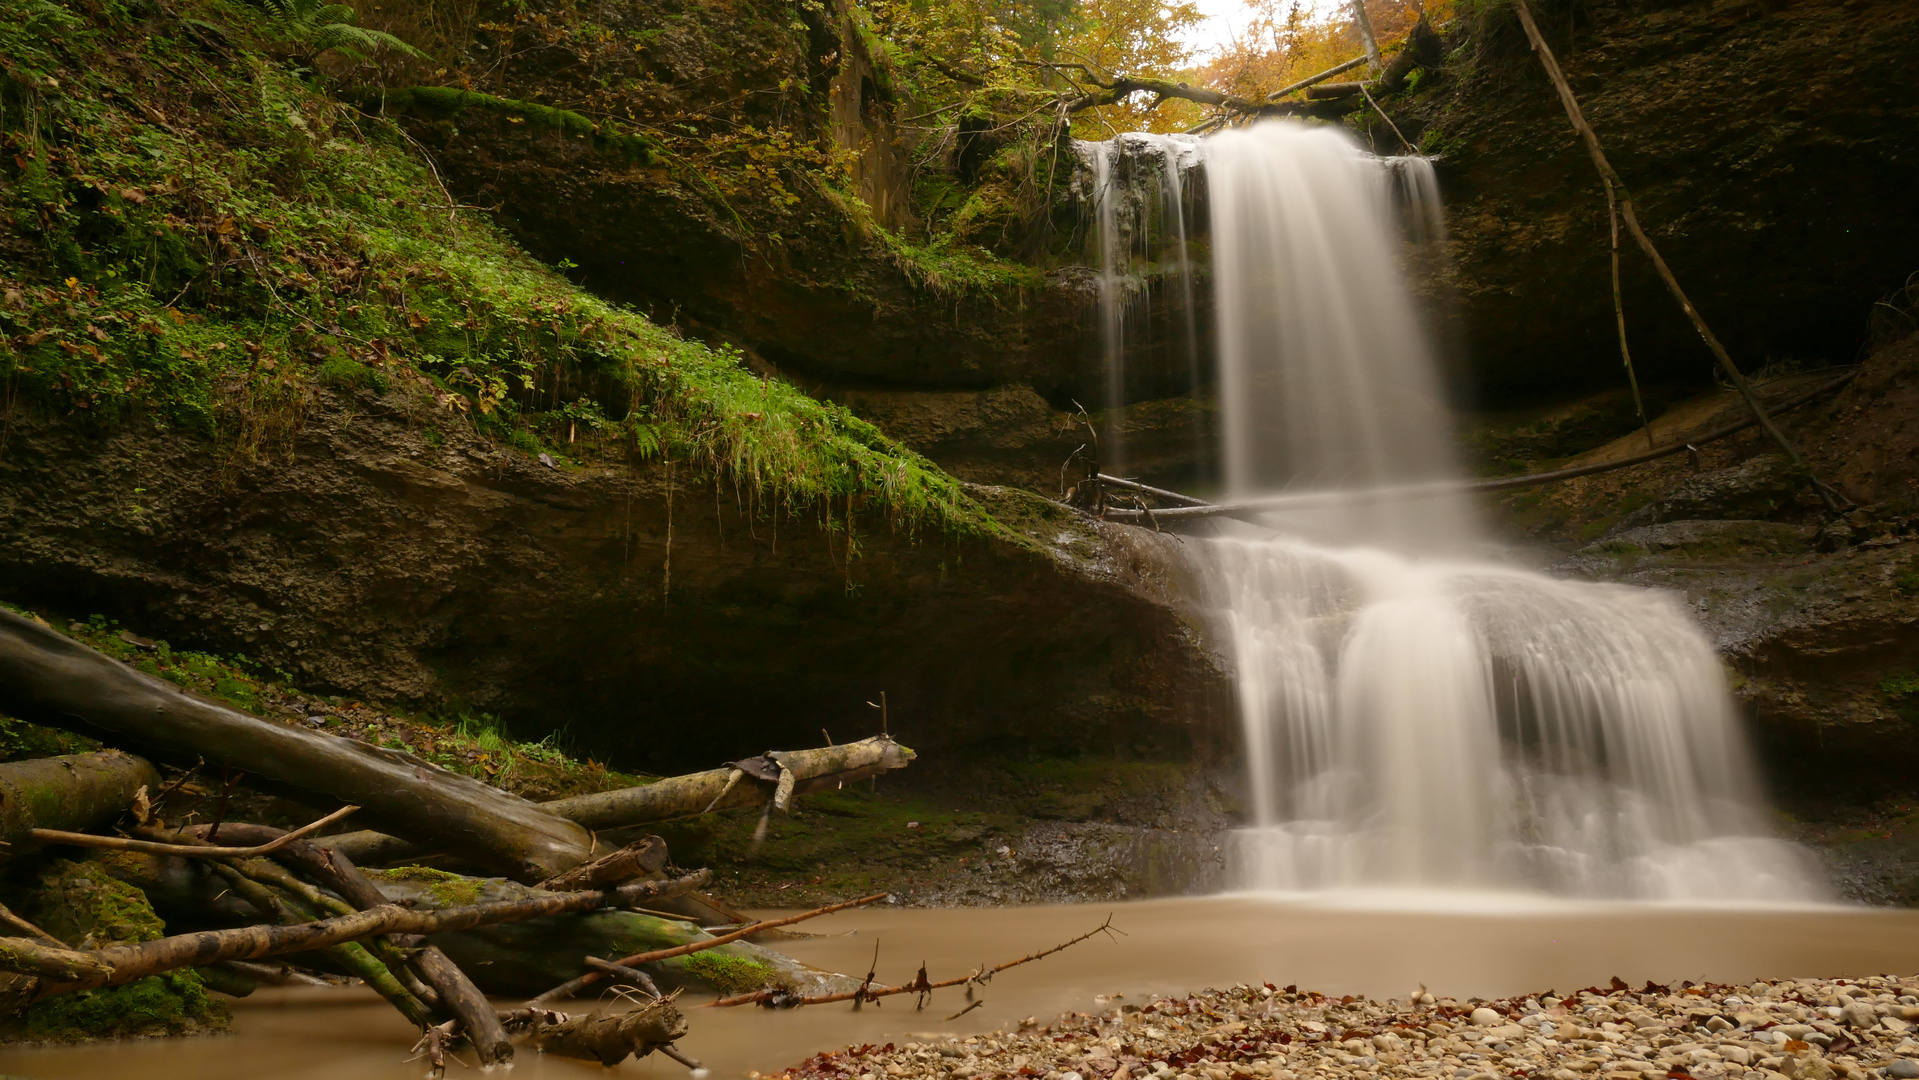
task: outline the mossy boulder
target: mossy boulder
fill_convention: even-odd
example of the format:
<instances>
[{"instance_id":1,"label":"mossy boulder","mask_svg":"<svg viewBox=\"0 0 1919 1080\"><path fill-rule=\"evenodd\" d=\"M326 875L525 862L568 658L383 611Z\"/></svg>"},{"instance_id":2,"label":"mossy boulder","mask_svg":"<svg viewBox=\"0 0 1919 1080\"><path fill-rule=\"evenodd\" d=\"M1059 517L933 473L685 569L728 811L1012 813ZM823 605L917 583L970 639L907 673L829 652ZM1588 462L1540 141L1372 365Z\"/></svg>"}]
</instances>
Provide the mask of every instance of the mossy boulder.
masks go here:
<instances>
[{"instance_id":1,"label":"mossy boulder","mask_svg":"<svg viewBox=\"0 0 1919 1080\"><path fill-rule=\"evenodd\" d=\"M0 1024L0 1034L13 1040L63 1042L99 1039L199 1034L224 1030L230 1019L224 1004L210 997L201 976L190 970L179 970L118 986L59 995L43 1000ZM92 949L114 944L155 940L167 932L141 890L111 877L99 863L61 860L46 867L23 905L25 916L75 948Z\"/></svg>"}]
</instances>

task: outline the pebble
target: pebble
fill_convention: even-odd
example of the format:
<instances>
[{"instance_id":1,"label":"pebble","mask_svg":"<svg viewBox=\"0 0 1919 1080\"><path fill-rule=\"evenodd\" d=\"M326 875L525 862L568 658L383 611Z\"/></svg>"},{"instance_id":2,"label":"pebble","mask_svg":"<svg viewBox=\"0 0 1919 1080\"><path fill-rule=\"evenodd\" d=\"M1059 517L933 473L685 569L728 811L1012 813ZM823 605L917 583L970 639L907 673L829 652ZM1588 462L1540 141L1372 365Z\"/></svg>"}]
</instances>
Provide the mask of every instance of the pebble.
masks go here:
<instances>
[{"instance_id":1,"label":"pebble","mask_svg":"<svg viewBox=\"0 0 1919 1080\"><path fill-rule=\"evenodd\" d=\"M1886 977L1852 980L1780 980L1740 985L1656 986L1461 1002L1425 991L1389 1002L1245 985L1060 1017L1048 1026L1030 1021L1015 1032L822 1053L767 1080L855 1080L870 1075L922 1080L1154 1080L1666 1080L1919 1080L1919 1042L1907 1034L1911 1020L1919 1020L1919 977Z\"/></svg>"}]
</instances>

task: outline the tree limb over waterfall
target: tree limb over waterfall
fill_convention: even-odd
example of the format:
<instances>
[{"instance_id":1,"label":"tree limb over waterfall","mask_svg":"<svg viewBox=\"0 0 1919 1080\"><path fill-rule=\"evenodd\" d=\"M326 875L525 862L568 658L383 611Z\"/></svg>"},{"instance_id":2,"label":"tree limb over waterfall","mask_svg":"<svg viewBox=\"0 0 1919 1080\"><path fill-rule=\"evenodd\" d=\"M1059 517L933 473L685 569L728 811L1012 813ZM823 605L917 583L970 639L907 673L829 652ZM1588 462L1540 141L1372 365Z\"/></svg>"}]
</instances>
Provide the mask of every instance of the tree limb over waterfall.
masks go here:
<instances>
[{"instance_id":1,"label":"tree limb over waterfall","mask_svg":"<svg viewBox=\"0 0 1919 1080\"><path fill-rule=\"evenodd\" d=\"M1532 487L1622 469L1687 451L1731 436L1760 424L1760 416L1749 416L1743 420L1628 457L1540 473L1472 481L1438 481L1362 489L1289 493L1214 505L1193 498L1102 475L1097 478L1102 483L1171 498L1181 505L1153 510L1107 508L1097 516L1127 523L1157 523L1215 517L1236 517L1259 523L1258 514L1466 494L1481 494ZM1857 371L1849 371L1758 412L1766 418L1788 411L1833 391L1855 377Z\"/></svg>"}]
</instances>

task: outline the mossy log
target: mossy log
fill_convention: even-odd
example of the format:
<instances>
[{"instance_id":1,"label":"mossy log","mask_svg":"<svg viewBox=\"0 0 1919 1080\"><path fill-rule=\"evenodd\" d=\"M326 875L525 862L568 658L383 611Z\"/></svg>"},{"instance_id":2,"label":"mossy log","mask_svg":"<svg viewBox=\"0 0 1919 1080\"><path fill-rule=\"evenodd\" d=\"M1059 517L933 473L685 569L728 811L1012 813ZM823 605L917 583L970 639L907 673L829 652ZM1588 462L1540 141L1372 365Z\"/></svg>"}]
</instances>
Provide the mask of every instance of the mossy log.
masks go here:
<instances>
[{"instance_id":1,"label":"mossy log","mask_svg":"<svg viewBox=\"0 0 1919 1080\"><path fill-rule=\"evenodd\" d=\"M633 883L609 890L587 890L569 893L535 893L501 901L454 905L431 910L414 910L394 904L296 925L261 925L197 932L91 950L56 949L20 938L0 938L0 968L15 976L0 981L0 1012L17 1010L49 997L79 990L121 985L152 975L189 967L203 967L229 960L248 960L318 950L383 934L435 935L498 923L585 912L613 905L643 903L659 894L695 889L711 877L703 871L675 881Z\"/></svg>"},{"instance_id":2,"label":"mossy log","mask_svg":"<svg viewBox=\"0 0 1919 1080\"><path fill-rule=\"evenodd\" d=\"M915 752L884 735L834 746L795 751L773 751L711 770L658 780L645 785L559 799L540 804L540 808L594 830L635 829L667 820L774 802L777 809L788 810L794 798L876 776L906 766L916 757ZM415 859L435 852L433 848L377 832L363 831L328 837L326 843L361 866Z\"/></svg>"},{"instance_id":3,"label":"mossy log","mask_svg":"<svg viewBox=\"0 0 1919 1080\"><path fill-rule=\"evenodd\" d=\"M33 722L70 729L78 728L147 750L162 759L189 763L200 757L325 803L336 800L358 804L384 829L523 881L544 881L589 859L594 840L584 827L516 796L394 750L268 721L192 697L170 683L134 669L31 620L0 609L0 710Z\"/></svg>"},{"instance_id":4,"label":"mossy log","mask_svg":"<svg viewBox=\"0 0 1919 1080\"><path fill-rule=\"evenodd\" d=\"M483 926L432 935L430 939L490 994L538 994L582 974L584 957L616 958L712 939L695 924L609 908L565 916ZM850 989L858 982L845 976L816 970L778 952L741 940L722 946L645 965L643 969L663 988L685 987L725 994L772 986L809 994L808 987ZM415 867L365 873L389 900L425 911L444 905L507 902L540 895L539 891L504 879L477 879Z\"/></svg>"},{"instance_id":5,"label":"mossy log","mask_svg":"<svg viewBox=\"0 0 1919 1080\"><path fill-rule=\"evenodd\" d=\"M141 758L115 749L91 753L0 763L0 845L0 862L44 846L30 835L34 828L80 831L108 822L124 813L141 787L158 783L158 775L153 766Z\"/></svg>"},{"instance_id":6,"label":"mossy log","mask_svg":"<svg viewBox=\"0 0 1919 1080\"><path fill-rule=\"evenodd\" d=\"M537 994L580 974L585 956L615 958L710 938L694 924L604 907L530 920L433 934L428 940L445 953L483 992L504 996ZM806 994L840 992L858 985L854 979L809 968L785 955L742 941L648 966L644 969L662 984L730 993L745 992L771 984ZM224 884L196 860L115 852L101 859L115 876L141 888L170 924L185 926L232 926L255 920L254 912L228 893ZM419 867L362 871L387 901L425 912L451 907L556 895L498 878L475 878ZM654 896L644 906L655 906L662 897Z\"/></svg>"}]
</instances>

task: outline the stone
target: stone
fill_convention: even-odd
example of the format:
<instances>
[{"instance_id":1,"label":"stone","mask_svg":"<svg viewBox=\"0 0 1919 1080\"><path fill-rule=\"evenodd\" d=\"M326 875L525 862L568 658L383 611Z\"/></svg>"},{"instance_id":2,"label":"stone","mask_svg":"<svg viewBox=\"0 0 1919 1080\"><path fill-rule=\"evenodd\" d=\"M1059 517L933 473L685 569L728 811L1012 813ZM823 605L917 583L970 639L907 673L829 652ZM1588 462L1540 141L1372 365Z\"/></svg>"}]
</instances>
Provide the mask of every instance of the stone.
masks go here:
<instances>
[{"instance_id":1,"label":"stone","mask_svg":"<svg viewBox=\"0 0 1919 1080\"><path fill-rule=\"evenodd\" d=\"M1919 1063L1911 1059L1900 1059L1891 1063L1886 1070L1887 1075L1895 1080L1919 1080Z\"/></svg>"},{"instance_id":2,"label":"stone","mask_svg":"<svg viewBox=\"0 0 1919 1080\"><path fill-rule=\"evenodd\" d=\"M1482 1006L1473 1010L1470 1017L1472 1023L1477 1027L1488 1028L1503 1025L1504 1019L1499 1013L1489 1008Z\"/></svg>"},{"instance_id":3,"label":"stone","mask_svg":"<svg viewBox=\"0 0 1919 1080\"><path fill-rule=\"evenodd\" d=\"M1871 1005L1861 1001L1855 1001L1842 1008L1840 1018L1848 1027L1863 1031L1877 1024L1878 1016Z\"/></svg>"}]
</instances>

